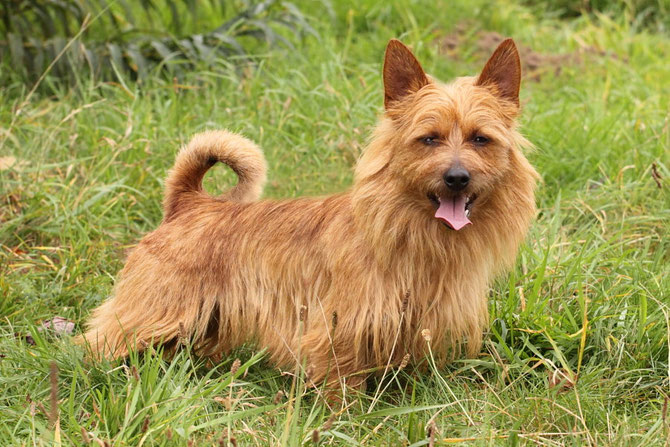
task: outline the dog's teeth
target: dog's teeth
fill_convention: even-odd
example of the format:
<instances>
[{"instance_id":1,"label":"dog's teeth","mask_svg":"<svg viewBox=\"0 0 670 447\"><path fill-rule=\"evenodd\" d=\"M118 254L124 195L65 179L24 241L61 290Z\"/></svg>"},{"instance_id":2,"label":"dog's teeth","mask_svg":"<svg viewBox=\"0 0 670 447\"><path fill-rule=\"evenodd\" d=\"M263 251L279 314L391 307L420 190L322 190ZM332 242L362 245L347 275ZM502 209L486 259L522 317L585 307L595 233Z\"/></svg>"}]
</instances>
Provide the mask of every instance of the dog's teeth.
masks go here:
<instances>
[{"instance_id":1,"label":"dog's teeth","mask_svg":"<svg viewBox=\"0 0 670 447\"><path fill-rule=\"evenodd\" d=\"M465 212L465 216L469 218L470 214L470 210L468 209L466 209Z\"/></svg>"}]
</instances>

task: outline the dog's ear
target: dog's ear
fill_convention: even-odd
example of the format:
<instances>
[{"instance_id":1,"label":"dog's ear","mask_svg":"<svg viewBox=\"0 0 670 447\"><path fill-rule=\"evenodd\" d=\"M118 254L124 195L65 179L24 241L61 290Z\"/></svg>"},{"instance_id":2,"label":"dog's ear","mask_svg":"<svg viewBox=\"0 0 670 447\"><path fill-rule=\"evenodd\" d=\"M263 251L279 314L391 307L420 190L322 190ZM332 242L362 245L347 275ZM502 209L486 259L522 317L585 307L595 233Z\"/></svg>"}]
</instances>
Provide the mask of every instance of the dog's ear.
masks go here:
<instances>
[{"instance_id":1,"label":"dog's ear","mask_svg":"<svg viewBox=\"0 0 670 447\"><path fill-rule=\"evenodd\" d=\"M486 64L475 84L481 86L495 86L497 95L502 98L510 101L519 106L519 94L521 75L521 68L519 54L516 45L512 39L506 39L498 46Z\"/></svg>"},{"instance_id":2,"label":"dog's ear","mask_svg":"<svg viewBox=\"0 0 670 447\"><path fill-rule=\"evenodd\" d=\"M428 79L421 66L408 47L396 39L391 39L387 45L383 70L384 94L384 106L388 109L391 104L418 90L422 87L429 83Z\"/></svg>"}]
</instances>

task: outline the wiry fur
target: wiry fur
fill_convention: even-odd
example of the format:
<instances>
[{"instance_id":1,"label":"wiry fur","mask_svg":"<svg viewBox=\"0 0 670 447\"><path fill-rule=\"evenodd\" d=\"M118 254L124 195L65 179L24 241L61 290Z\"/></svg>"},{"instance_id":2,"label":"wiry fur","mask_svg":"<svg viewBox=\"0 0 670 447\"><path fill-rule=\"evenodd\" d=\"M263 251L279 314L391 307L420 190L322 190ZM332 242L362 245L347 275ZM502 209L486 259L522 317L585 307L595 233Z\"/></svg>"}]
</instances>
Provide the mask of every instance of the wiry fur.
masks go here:
<instances>
[{"instance_id":1,"label":"wiry fur","mask_svg":"<svg viewBox=\"0 0 670 447\"><path fill-rule=\"evenodd\" d=\"M400 361L407 352L413 360L421 360L427 349L421 330L430 329L433 353L440 361L448 360L465 343L468 355L478 353L487 319L487 291L494 276L512 264L534 213L534 191L537 175L519 149L527 143L516 129L519 72L510 64L519 63L513 43L503 43L479 78L461 78L446 86L426 76L409 51L397 41L390 42L384 70L386 111L356 169L354 184L350 191L327 197L278 201L258 200L267 170L261 151L248 139L222 130L197 135L180 153L166 184L164 221L132 251L115 287L114 296L94 311L84 338L98 356L121 357L155 342L171 343L188 336L203 355L218 356L250 340L267 349L272 362L278 365L293 365L299 357L307 359L314 382L349 375ZM457 160L473 174L470 187L478 196L471 214L472 224L459 231L449 230L434 217L435 209L426 195L434 191L445 195L441 174ZM201 178L216 160L227 164L240 176L239 184L225 195L215 198L202 191ZM468 138L475 132L484 132L492 142L485 148L473 147ZM418 140L425 134L438 135L440 146L427 147Z\"/></svg>"}]
</instances>

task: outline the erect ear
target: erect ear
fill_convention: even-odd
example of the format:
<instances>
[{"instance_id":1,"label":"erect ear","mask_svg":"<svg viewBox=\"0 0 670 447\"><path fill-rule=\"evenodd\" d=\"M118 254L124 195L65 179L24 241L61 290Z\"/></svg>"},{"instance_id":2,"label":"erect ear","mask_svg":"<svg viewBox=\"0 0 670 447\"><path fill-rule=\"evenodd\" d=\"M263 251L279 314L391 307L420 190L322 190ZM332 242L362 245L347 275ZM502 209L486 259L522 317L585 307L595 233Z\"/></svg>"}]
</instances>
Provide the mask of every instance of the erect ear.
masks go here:
<instances>
[{"instance_id":1,"label":"erect ear","mask_svg":"<svg viewBox=\"0 0 670 447\"><path fill-rule=\"evenodd\" d=\"M391 103L400 100L406 96L419 90L420 88L429 83L428 79L421 66L410 50L402 43L398 40L392 38L387 45L383 70L383 78L385 95L384 100L384 106L388 109Z\"/></svg>"},{"instance_id":2,"label":"erect ear","mask_svg":"<svg viewBox=\"0 0 670 447\"><path fill-rule=\"evenodd\" d=\"M499 97L509 100L518 106L519 104L519 94L521 75L521 69L520 60L517 48L512 39L505 39L497 48L486 64L475 84L480 86L493 85L497 87L497 93Z\"/></svg>"}]
</instances>

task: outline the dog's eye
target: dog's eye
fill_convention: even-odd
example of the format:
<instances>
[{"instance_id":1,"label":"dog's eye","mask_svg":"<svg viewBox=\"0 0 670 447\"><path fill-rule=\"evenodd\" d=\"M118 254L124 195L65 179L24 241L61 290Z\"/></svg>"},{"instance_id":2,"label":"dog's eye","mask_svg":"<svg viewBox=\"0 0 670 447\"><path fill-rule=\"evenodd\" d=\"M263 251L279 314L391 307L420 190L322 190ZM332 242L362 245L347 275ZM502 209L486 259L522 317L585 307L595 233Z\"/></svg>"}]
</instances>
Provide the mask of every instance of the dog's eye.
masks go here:
<instances>
[{"instance_id":1,"label":"dog's eye","mask_svg":"<svg viewBox=\"0 0 670 447\"><path fill-rule=\"evenodd\" d=\"M486 137L481 135L475 135L473 139L472 140L475 145L481 146L485 145L491 141Z\"/></svg>"},{"instance_id":2,"label":"dog's eye","mask_svg":"<svg viewBox=\"0 0 670 447\"><path fill-rule=\"evenodd\" d=\"M434 135L430 135L430 136L421 137L420 140L423 144L429 146L433 146L437 145L438 141L438 137Z\"/></svg>"}]
</instances>

